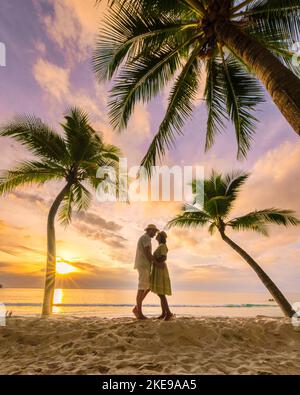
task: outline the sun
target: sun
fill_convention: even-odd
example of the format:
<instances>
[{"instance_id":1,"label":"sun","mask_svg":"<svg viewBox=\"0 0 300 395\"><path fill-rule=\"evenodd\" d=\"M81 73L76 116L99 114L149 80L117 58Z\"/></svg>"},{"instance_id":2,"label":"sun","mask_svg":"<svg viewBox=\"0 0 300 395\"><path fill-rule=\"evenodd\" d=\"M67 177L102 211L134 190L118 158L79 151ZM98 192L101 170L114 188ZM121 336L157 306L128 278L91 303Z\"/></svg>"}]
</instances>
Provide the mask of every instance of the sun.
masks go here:
<instances>
[{"instance_id":1,"label":"sun","mask_svg":"<svg viewBox=\"0 0 300 395\"><path fill-rule=\"evenodd\" d=\"M56 272L61 275L64 275L77 272L79 271L79 269L72 265L62 261L58 261L56 267Z\"/></svg>"}]
</instances>

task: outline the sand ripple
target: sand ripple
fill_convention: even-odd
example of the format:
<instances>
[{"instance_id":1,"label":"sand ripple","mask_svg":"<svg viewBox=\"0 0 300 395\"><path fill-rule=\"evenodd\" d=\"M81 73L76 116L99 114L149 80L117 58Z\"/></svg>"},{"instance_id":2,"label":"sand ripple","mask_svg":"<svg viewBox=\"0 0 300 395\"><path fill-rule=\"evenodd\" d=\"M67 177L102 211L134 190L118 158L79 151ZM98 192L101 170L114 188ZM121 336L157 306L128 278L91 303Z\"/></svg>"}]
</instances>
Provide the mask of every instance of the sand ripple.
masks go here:
<instances>
[{"instance_id":1,"label":"sand ripple","mask_svg":"<svg viewBox=\"0 0 300 395\"><path fill-rule=\"evenodd\" d=\"M10 318L6 327L0 327L0 374L300 374L300 331L295 329L287 319L254 318L178 318L174 321L164 322L151 319L145 322L138 322L130 318L115 319L62 317L44 320L33 318Z\"/></svg>"}]
</instances>

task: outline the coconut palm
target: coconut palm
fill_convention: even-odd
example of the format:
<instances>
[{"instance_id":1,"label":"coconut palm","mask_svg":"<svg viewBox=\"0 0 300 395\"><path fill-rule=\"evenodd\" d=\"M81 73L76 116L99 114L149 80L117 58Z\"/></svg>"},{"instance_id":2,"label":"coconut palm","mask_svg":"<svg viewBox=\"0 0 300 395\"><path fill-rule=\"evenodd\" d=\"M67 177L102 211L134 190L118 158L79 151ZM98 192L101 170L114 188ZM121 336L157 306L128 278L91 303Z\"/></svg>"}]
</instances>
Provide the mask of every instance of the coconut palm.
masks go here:
<instances>
[{"instance_id":1,"label":"coconut palm","mask_svg":"<svg viewBox=\"0 0 300 395\"><path fill-rule=\"evenodd\" d=\"M49 211L47 226L47 260L44 297L42 312L43 316L47 316L52 312L53 298L55 286L56 263L55 220L57 212L59 221L66 226L71 220L73 209L86 210L89 206L92 196L88 188L97 188L101 180L96 177L97 169L101 166L111 166L116 167L119 159L120 152L118 148L104 143L101 135L96 132L90 124L88 116L85 112L78 108L71 108L65 117L65 122L61 124L63 131L62 136L35 116L20 116L1 128L0 135L14 138L27 148L37 158L32 160L19 163L13 170L4 171L0 176L0 195L7 194L16 189L25 185L38 184L44 184L49 181L64 180L64 186L55 199Z\"/></svg>"},{"instance_id":2,"label":"coconut palm","mask_svg":"<svg viewBox=\"0 0 300 395\"><path fill-rule=\"evenodd\" d=\"M238 196L239 191L248 178L248 174L240 172L224 175L212 172L211 178L204 180L204 202L202 211L195 206L185 205L183 212L169 222L167 226L172 227L176 226L192 228L208 226L208 230L212 235L215 231L219 232L223 240L239 254L250 266L255 272L281 308L285 315L291 317L295 313L290 304L282 293L270 278L250 255L225 234L227 229L237 231L246 230L253 231L266 236L268 235L267 224L274 224L287 226L292 225L299 225L300 221L295 217L293 211L273 208L256 211L251 212L245 215L231 219L229 217L232 208ZM199 183L193 181L193 188L195 192ZM199 195L195 201L200 201Z\"/></svg>"},{"instance_id":3,"label":"coconut palm","mask_svg":"<svg viewBox=\"0 0 300 395\"><path fill-rule=\"evenodd\" d=\"M117 130L125 128L137 102L147 102L172 83L167 109L160 127L142 163L148 170L165 151L174 145L176 135L182 133L182 128L188 118L192 115L202 79L206 79L205 96L208 112L206 143L206 150L212 146L218 133L222 131L228 120L232 121L235 129L239 159L246 155L254 135L257 120L253 113L257 105L264 100L264 92L260 83L262 83L279 109L296 132L300 133L300 69L294 61L292 48L295 42L300 42L300 5L299 0L141 0L109 0L110 6L101 30L93 59L94 70L99 79L113 80L113 86L110 94L109 109L111 123Z\"/></svg>"}]
</instances>

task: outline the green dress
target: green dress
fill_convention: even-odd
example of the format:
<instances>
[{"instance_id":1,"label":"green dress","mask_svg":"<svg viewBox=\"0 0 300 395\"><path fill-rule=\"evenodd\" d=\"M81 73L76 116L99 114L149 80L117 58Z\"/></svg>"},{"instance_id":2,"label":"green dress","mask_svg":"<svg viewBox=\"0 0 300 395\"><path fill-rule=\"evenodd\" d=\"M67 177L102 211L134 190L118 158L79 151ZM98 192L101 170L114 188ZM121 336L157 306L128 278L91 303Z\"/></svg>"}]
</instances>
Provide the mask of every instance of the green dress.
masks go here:
<instances>
[{"instance_id":1,"label":"green dress","mask_svg":"<svg viewBox=\"0 0 300 395\"><path fill-rule=\"evenodd\" d=\"M151 291L159 295L170 295L172 294L171 290L171 286L169 274L168 269L166 263L164 268L159 268L152 264L151 272L151 276L150 287ZM160 244L153 254L154 258L158 258L162 256L167 256L168 250L167 246L164 244Z\"/></svg>"}]
</instances>

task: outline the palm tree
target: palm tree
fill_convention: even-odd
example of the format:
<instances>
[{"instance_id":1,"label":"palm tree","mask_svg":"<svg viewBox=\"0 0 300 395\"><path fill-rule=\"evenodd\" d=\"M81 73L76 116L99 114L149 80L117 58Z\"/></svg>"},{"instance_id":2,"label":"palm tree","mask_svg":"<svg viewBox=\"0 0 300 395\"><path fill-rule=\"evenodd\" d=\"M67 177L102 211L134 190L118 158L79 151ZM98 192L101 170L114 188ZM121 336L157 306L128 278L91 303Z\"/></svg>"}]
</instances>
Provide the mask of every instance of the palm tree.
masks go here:
<instances>
[{"instance_id":1,"label":"palm tree","mask_svg":"<svg viewBox=\"0 0 300 395\"><path fill-rule=\"evenodd\" d=\"M102 137L90 125L88 115L79 108L71 108L65 116L65 122L61 125L64 133L62 137L39 119L34 116L20 116L0 129L0 136L9 136L14 138L27 148L37 158L30 161L21 162L15 169L3 172L0 176L0 195L5 195L21 186L35 184L43 184L49 181L63 180L65 185L55 199L49 211L47 226L47 260L45 285L42 315L47 316L52 313L53 299L55 286L56 266L55 218L57 213L61 223L66 225L71 221L72 211L75 207L79 211L88 209L92 196L87 187L96 188L102 180L96 177L97 169L101 166L111 166L116 167L119 160L120 150L112 145L104 144Z\"/></svg>"},{"instance_id":2,"label":"palm tree","mask_svg":"<svg viewBox=\"0 0 300 395\"><path fill-rule=\"evenodd\" d=\"M209 179L204 180L204 202L202 211L193 206L184 206L184 212L173 219L168 223L168 227L178 226L183 227L198 227L209 226L209 231L212 235L217 229L223 240L239 254L250 266L255 272L281 308L285 315L291 317L295 313L290 304L276 285L248 253L227 236L225 232L228 228L236 231L245 230L250 230L268 236L267 224L274 224L287 226L292 225L299 225L300 221L295 217L293 212L289 210L283 210L274 208L251 212L245 215L232 219L228 218L231 210L241 188L248 178L249 174L239 172L235 172L224 176L213 171ZM193 181L194 192L197 187L197 182Z\"/></svg>"},{"instance_id":3,"label":"palm tree","mask_svg":"<svg viewBox=\"0 0 300 395\"><path fill-rule=\"evenodd\" d=\"M182 128L188 118L192 115L200 84L201 78L206 78L205 97L208 113L206 141L206 150L213 145L216 135L222 131L229 119L234 124L238 148L238 158L246 156L253 137L257 120L253 114L256 106L264 100L264 92L261 86L261 82L296 133L300 134L300 68L294 65L292 48L295 42L300 42L300 5L299 0L141 0L109 0L110 4L93 57L94 72L100 80L106 79L114 81L110 94L109 109L111 123L116 130L125 128L137 102L147 102L173 82L164 119L142 162L148 171L156 162L157 156L161 157L165 151L174 145L176 134L182 133Z\"/></svg>"}]
</instances>

